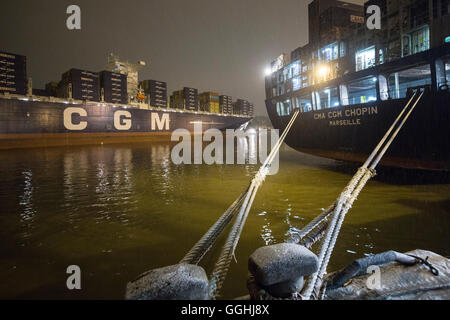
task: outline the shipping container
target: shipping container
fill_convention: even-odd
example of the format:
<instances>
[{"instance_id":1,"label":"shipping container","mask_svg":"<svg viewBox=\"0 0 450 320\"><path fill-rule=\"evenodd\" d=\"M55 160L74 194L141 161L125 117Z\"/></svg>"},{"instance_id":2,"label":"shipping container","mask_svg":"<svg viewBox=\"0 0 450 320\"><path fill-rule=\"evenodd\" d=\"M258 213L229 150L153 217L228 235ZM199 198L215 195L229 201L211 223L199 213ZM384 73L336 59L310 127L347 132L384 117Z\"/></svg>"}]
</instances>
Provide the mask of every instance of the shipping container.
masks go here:
<instances>
[{"instance_id":1,"label":"shipping container","mask_svg":"<svg viewBox=\"0 0 450 320\"><path fill-rule=\"evenodd\" d=\"M147 101L152 107L156 107L167 108L167 83L162 81L154 80L145 80L140 82L141 87L148 98Z\"/></svg>"},{"instance_id":2,"label":"shipping container","mask_svg":"<svg viewBox=\"0 0 450 320\"><path fill-rule=\"evenodd\" d=\"M58 96L65 98L69 98L68 94L69 88L68 90L70 84L72 87L72 98L77 100L100 101L100 77L98 73L84 70L76 69L71 69L62 75L62 79L59 85L59 92Z\"/></svg>"},{"instance_id":3,"label":"shipping container","mask_svg":"<svg viewBox=\"0 0 450 320\"><path fill-rule=\"evenodd\" d=\"M246 115L246 116L250 115L250 109L254 107L250 107L251 104L246 100L242 99L238 99L237 101L233 103L233 114L240 115Z\"/></svg>"},{"instance_id":4,"label":"shipping container","mask_svg":"<svg viewBox=\"0 0 450 320\"><path fill-rule=\"evenodd\" d=\"M219 97L219 112L225 114L232 114L233 112L233 105L232 96L222 95Z\"/></svg>"},{"instance_id":5,"label":"shipping container","mask_svg":"<svg viewBox=\"0 0 450 320\"><path fill-rule=\"evenodd\" d=\"M128 104L127 83L127 76L123 74L106 71L101 71L100 74L100 86L103 92L103 97L105 102L123 104Z\"/></svg>"},{"instance_id":6,"label":"shipping container","mask_svg":"<svg viewBox=\"0 0 450 320\"><path fill-rule=\"evenodd\" d=\"M197 111L198 109L198 90L193 88L188 88L186 87L182 89L184 90L174 91L172 95L173 99L172 104L174 108L180 109L184 109Z\"/></svg>"},{"instance_id":7,"label":"shipping container","mask_svg":"<svg viewBox=\"0 0 450 320\"><path fill-rule=\"evenodd\" d=\"M199 109L202 111L214 113L219 113L219 95L218 93L210 92L205 92L200 94L198 99L199 101Z\"/></svg>"},{"instance_id":8,"label":"shipping container","mask_svg":"<svg viewBox=\"0 0 450 320\"><path fill-rule=\"evenodd\" d=\"M27 91L28 84L26 68L26 57L24 56L11 53L4 52L0 52L0 92L8 92L8 93L25 95Z\"/></svg>"},{"instance_id":9,"label":"shipping container","mask_svg":"<svg viewBox=\"0 0 450 320\"><path fill-rule=\"evenodd\" d=\"M45 89L48 95L48 96L52 96L54 97L58 96L58 82L50 82L45 85Z\"/></svg>"}]
</instances>

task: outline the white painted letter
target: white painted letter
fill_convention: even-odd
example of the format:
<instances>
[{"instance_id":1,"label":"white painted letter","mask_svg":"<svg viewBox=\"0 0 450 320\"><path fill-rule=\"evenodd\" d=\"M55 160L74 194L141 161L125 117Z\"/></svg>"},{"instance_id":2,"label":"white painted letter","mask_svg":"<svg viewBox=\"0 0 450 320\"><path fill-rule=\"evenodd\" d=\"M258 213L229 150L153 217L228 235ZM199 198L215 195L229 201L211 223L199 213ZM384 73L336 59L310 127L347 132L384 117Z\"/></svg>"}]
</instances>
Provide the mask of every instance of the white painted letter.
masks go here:
<instances>
[{"instance_id":1,"label":"white painted letter","mask_svg":"<svg viewBox=\"0 0 450 320\"><path fill-rule=\"evenodd\" d=\"M156 130L170 130L170 121L169 114L163 114L161 118L159 117L158 113L152 113L151 116L151 128L153 131Z\"/></svg>"},{"instance_id":2,"label":"white painted letter","mask_svg":"<svg viewBox=\"0 0 450 320\"><path fill-rule=\"evenodd\" d=\"M87 117L87 112L86 110L82 108L73 107L69 107L64 110L63 116L64 126L67 130L69 130L80 131L86 129L87 125L87 121L82 121L81 120L79 124L74 124L72 121L72 115L74 114L78 114L83 117Z\"/></svg>"},{"instance_id":3,"label":"white painted letter","mask_svg":"<svg viewBox=\"0 0 450 320\"><path fill-rule=\"evenodd\" d=\"M81 10L79 6L77 5L70 5L69 7L68 5L66 12L68 14L72 14L67 18L66 22L66 25L69 30L81 30Z\"/></svg>"},{"instance_id":4,"label":"white painted letter","mask_svg":"<svg viewBox=\"0 0 450 320\"><path fill-rule=\"evenodd\" d=\"M127 111L121 110L114 112L114 127L118 130L124 131L130 129L132 125L131 117L131 113ZM121 117L126 117L122 120Z\"/></svg>"}]
</instances>

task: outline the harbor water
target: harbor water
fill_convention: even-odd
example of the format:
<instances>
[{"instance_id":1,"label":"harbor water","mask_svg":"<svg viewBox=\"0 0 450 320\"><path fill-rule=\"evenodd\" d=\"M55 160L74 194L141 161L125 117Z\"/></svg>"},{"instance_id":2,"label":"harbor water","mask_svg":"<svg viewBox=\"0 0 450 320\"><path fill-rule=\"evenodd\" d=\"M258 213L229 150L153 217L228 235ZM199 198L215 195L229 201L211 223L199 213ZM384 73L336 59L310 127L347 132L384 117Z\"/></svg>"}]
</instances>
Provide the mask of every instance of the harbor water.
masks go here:
<instances>
[{"instance_id":1,"label":"harbor water","mask_svg":"<svg viewBox=\"0 0 450 320\"><path fill-rule=\"evenodd\" d=\"M0 151L0 298L124 299L126 283L149 269L176 264L246 187L259 165L174 165L170 158L172 143L137 143L132 144L105 145ZM450 184L448 174L405 171L381 168L377 178L370 181L347 216L329 266L330 271L344 267L357 258L391 249L403 252L417 248L430 250L445 256L450 256ZM280 154L280 167L277 175L267 177L256 198L243 232L221 298L230 299L247 294L246 286L248 257L257 247L283 242L334 201L358 167L346 163L305 155L284 146ZM81 290L67 290L67 266L76 265L81 268ZM223 236L201 264L210 273L224 240Z\"/></svg>"}]
</instances>

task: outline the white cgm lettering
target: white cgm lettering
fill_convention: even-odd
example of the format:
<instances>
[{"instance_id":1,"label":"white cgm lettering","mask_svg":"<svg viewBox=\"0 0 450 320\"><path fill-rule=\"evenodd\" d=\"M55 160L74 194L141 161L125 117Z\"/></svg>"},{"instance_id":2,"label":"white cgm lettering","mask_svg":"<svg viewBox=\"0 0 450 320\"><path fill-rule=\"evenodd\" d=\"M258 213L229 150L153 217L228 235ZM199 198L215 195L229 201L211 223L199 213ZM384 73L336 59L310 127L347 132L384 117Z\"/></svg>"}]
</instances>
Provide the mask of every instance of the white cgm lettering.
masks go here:
<instances>
[{"instance_id":1,"label":"white cgm lettering","mask_svg":"<svg viewBox=\"0 0 450 320\"><path fill-rule=\"evenodd\" d=\"M170 126L169 123L170 121L169 114L163 114L161 118L159 117L158 113L152 113L151 116L151 129L154 130L170 130Z\"/></svg>"},{"instance_id":2,"label":"white cgm lettering","mask_svg":"<svg viewBox=\"0 0 450 320\"><path fill-rule=\"evenodd\" d=\"M131 128L132 124L131 117L131 113L127 111L121 110L114 112L114 125L115 129L123 131L129 130Z\"/></svg>"},{"instance_id":3,"label":"white cgm lettering","mask_svg":"<svg viewBox=\"0 0 450 320\"><path fill-rule=\"evenodd\" d=\"M77 114L83 117L87 117L87 111L82 108L73 107L69 107L64 110L64 111L63 115L64 127L68 130L80 131L86 129L87 125L87 121L81 121L77 124L73 124L72 114Z\"/></svg>"}]
</instances>

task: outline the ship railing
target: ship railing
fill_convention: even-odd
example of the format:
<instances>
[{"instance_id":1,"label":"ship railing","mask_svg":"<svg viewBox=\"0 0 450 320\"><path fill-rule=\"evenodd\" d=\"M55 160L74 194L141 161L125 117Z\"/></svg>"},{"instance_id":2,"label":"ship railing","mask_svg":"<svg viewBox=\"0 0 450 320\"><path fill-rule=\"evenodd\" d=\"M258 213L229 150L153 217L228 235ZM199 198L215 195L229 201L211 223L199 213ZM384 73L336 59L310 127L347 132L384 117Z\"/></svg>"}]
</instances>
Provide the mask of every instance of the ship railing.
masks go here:
<instances>
[{"instance_id":1,"label":"ship railing","mask_svg":"<svg viewBox=\"0 0 450 320\"><path fill-rule=\"evenodd\" d=\"M229 116L247 118L251 118L251 115L233 114L216 113L212 113L203 111L188 110L184 109L166 108L153 107L146 104L123 104L113 103L102 101L79 100L70 98L62 98L51 96L22 95L6 92L0 94L0 98L5 99L14 99L26 101L44 102L48 102L66 104L93 105L108 106L112 106L116 108L123 108L127 109L129 108L150 110L153 111L174 112L178 112L209 115L225 116Z\"/></svg>"}]
</instances>

